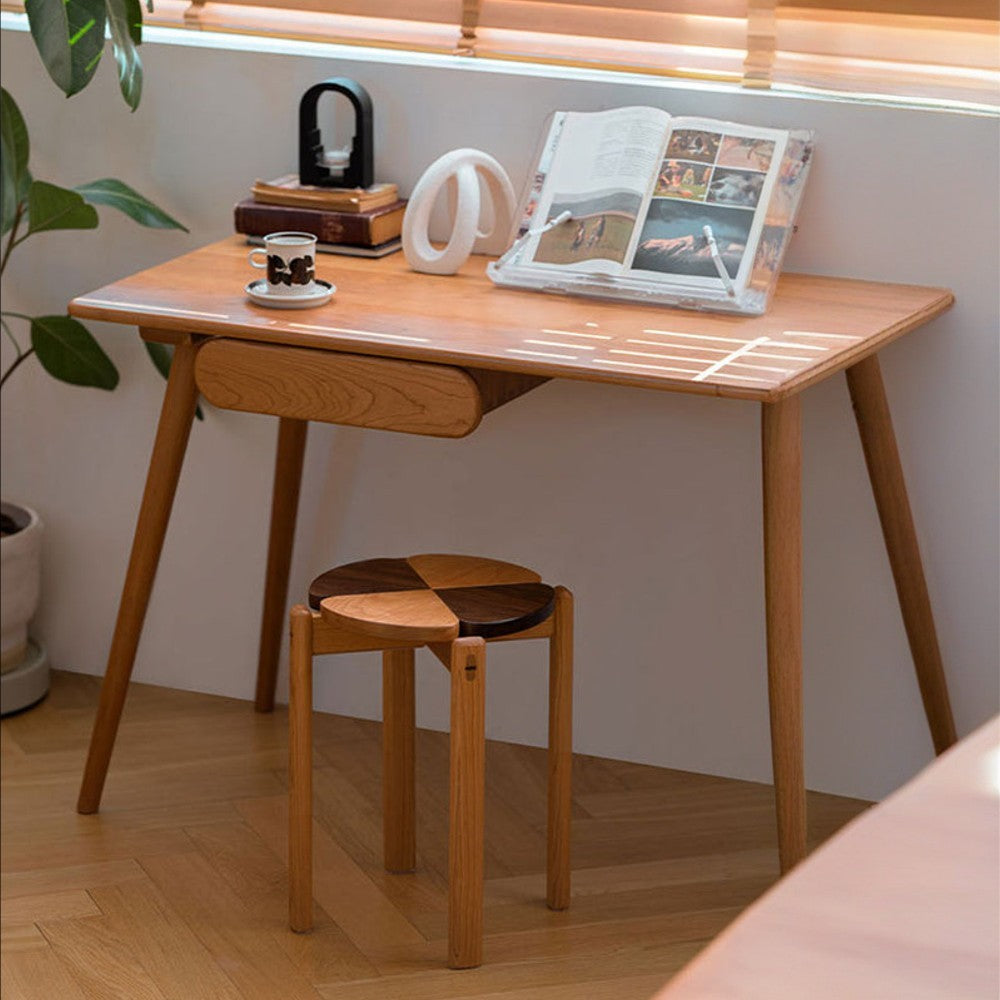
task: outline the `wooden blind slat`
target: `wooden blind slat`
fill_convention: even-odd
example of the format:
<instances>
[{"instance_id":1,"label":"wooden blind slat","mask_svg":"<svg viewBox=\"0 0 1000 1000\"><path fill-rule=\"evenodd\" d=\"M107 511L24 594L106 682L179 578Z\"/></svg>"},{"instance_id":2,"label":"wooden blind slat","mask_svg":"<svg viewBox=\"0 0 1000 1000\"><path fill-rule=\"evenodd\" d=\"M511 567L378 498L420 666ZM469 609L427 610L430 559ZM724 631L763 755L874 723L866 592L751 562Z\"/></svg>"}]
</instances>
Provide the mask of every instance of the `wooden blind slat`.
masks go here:
<instances>
[{"instance_id":1,"label":"wooden blind slat","mask_svg":"<svg viewBox=\"0 0 1000 1000\"><path fill-rule=\"evenodd\" d=\"M630 11L645 11L655 14L745 18L746 0L519 0L519 5L533 8L540 23L554 11L562 10L577 18L586 19L594 9L613 10L624 13ZM503 21L503 8L514 8L513 0L481 0L482 5L498 25Z\"/></svg>"},{"instance_id":2,"label":"wooden blind slat","mask_svg":"<svg viewBox=\"0 0 1000 1000\"><path fill-rule=\"evenodd\" d=\"M786 53L809 54L832 58L935 64L942 67L1000 69L1000 25L992 21L877 15L854 16L838 12L825 12L788 9L782 4L777 11L776 24L777 50Z\"/></svg>"},{"instance_id":3,"label":"wooden blind slat","mask_svg":"<svg viewBox=\"0 0 1000 1000\"><path fill-rule=\"evenodd\" d=\"M776 0L747 0L747 54L744 65L744 83L748 86L761 88L770 86L776 46Z\"/></svg>"},{"instance_id":4,"label":"wooden blind slat","mask_svg":"<svg viewBox=\"0 0 1000 1000\"><path fill-rule=\"evenodd\" d=\"M259 5L216 0L156 0L154 13L145 15L145 23L174 27L181 26L198 30L262 35L267 36L449 54L455 53L459 40L458 17L443 23L334 14L308 6L314 0L295 0L295 6Z\"/></svg>"},{"instance_id":5,"label":"wooden blind slat","mask_svg":"<svg viewBox=\"0 0 1000 1000\"><path fill-rule=\"evenodd\" d=\"M854 13L933 17L945 15L949 19L1000 20L1000 4L995 0L921 0L781 0L781 7Z\"/></svg>"},{"instance_id":6,"label":"wooden blind slat","mask_svg":"<svg viewBox=\"0 0 1000 1000\"><path fill-rule=\"evenodd\" d=\"M745 2L740 4L738 17L731 13L724 17L697 15L665 9L651 9L646 5L609 3L582 5L536 0L482 0L479 21L479 27L552 34L679 44L712 44L743 48L745 43Z\"/></svg>"},{"instance_id":7,"label":"wooden blind slat","mask_svg":"<svg viewBox=\"0 0 1000 1000\"><path fill-rule=\"evenodd\" d=\"M462 10L460 39L457 48L458 53L464 55L475 55L476 34L481 10L481 0L462 0Z\"/></svg>"},{"instance_id":8,"label":"wooden blind slat","mask_svg":"<svg viewBox=\"0 0 1000 1000\"><path fill-rule=\"evenodd\" d=\"M377 19L384 22L423 23L443 24L453 26L459 23L462 15L463 0L381 0L377 3L367 0L201 0L202 3L265 7L311 11L331 15Z\"/></svg>"}]
</instances>

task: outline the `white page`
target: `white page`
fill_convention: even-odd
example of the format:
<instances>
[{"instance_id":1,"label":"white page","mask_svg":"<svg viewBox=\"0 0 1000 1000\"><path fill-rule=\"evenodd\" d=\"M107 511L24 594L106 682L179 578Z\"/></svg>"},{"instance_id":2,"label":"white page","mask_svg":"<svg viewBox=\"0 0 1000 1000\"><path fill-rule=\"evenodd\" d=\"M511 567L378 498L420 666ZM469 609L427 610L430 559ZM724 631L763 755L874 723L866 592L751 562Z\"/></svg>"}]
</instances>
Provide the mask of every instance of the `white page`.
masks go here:
<instances>
[{"instance_id":1,"label":"white page","mask_svg":"<svg viewBox=\"0 0 1000 1000\"><path fill-rule=\"evenodd\" d=\"M666 112L646 107L630 107L595 113L568 113L557 115L543 150L535 180L536 194L529 198L525 213L534 228L568 210L573 218L541 235L531 236L519 260L523 263L535 263L578 272L620 274L635 240L637 228L663 148L671 117Z\"/></svg>"}]
</instances>

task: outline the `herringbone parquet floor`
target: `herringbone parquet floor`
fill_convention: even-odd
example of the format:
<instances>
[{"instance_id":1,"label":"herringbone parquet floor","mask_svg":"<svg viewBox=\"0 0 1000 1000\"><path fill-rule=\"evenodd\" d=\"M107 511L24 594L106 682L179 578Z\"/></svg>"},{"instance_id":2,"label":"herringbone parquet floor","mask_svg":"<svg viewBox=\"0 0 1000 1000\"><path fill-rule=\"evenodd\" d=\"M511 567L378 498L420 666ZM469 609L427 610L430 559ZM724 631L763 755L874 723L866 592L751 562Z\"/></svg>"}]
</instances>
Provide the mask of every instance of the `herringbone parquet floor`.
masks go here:
<instances>
[{"instance_id":1,"label":"herringbone parquet floor","mask_svg":"<svg viewBox=\"0 0 1000 1000\"><path fill-rule=\"evenodd\" d=\"M573 903L563 914L544 907L545 751L500 743L487 745L486 964L476 971L445 970L446 906L447 736L427 731L418 732L418 872L389 876L381 868L379 724L329 715L316 715L316 930L297 936L286 927L286 713L258 716L247 702L138 685L131 691L100 815L79 817L73 809L98 689L96 678L57 673L52 693L42 706L2 722L2 1000L320 1000L432 1000L475 997L508 1000L624 1000L648 997L777 877L771 787L582 756L575 757ZM810 796L812 839L822 840L866 806L862 802L816 794Z\"/></svg>"}]
</instances>

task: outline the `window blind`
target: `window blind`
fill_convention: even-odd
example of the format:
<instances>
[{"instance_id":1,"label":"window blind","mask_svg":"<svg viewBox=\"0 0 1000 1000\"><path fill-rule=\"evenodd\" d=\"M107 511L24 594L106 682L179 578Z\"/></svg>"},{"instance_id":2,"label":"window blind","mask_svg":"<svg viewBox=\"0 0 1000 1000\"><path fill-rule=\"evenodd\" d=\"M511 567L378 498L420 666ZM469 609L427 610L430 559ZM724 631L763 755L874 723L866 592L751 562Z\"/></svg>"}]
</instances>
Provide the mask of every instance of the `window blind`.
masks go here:
<instances>
[{"instance_id":1,"label":"window blind","mask_svg":"<svg viewBox=\"0 0 1000 1000\"><path fill-rule=\"evenodd\" d=\"M453 54L457 58L510 59L734 82L751 87L798 88L1000 106L1000 2L996 0L378 0L156 0L155 13L145 15L148 23L182 24L192 29L247 32Z\"/></svg>"},{"instance_id":2,"label":"window blind","mask_svg":"<svg viewBox=\"0 0 1000 1000\"><path fill-rule=\"evenodd\" d=\"M992 0L950 0L946 2L914 0L780 0L775 13L775 44L770 76L772 83L839 91L919 97L1000 105L1000 6Z\"/></svg>"},{"instance_id":3,"label":"window blind","mask_svg":"<svg viewBox=\"0 0 1000 1000\"><path fill-rule=\"evenodd\" d=\"M182 24L187 28L257 34L451 54L457 51L463 4L463 0L289 0L191 0L156 0L154 13L145 15L145 23Z\"/></svg>"}]
</instances>

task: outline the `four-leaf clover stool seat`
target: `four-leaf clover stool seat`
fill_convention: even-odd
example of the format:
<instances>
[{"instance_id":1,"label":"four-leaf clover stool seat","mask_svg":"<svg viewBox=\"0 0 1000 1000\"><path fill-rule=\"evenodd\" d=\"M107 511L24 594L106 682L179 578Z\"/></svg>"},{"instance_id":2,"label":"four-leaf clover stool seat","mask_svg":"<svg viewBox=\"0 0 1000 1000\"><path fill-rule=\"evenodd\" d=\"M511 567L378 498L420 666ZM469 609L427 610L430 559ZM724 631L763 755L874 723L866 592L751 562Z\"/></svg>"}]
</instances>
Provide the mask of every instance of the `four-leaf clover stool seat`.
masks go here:
<instances>
[{"instance_id":1,"label":"four-leaf clover stool seat","mask_svg":"<svg viewBox=\"0 0 1000 1000\"><path fill-rule=\"evenodd\" d=\"M414 651L426 645L450 672L449 912L448 963L453 968L474 967L482 961L485 737L484 731L486 643L496 640L549 639L549 722L547 902L553 910L568 907L570 891L569 847L571 795L572 639L572 595L567 589L543 584L537 573L517 565L479 557L435 554L396 558L382 558L347 564L320 575L310 586L309 607L298 605L291 611L290 761L290 925L299 932L312 926L311 767L312 657L323 654L375 650L383 652L383 843L385 869L396 873L415 869L415 752Z\"/></svg>"}]
</instances>

